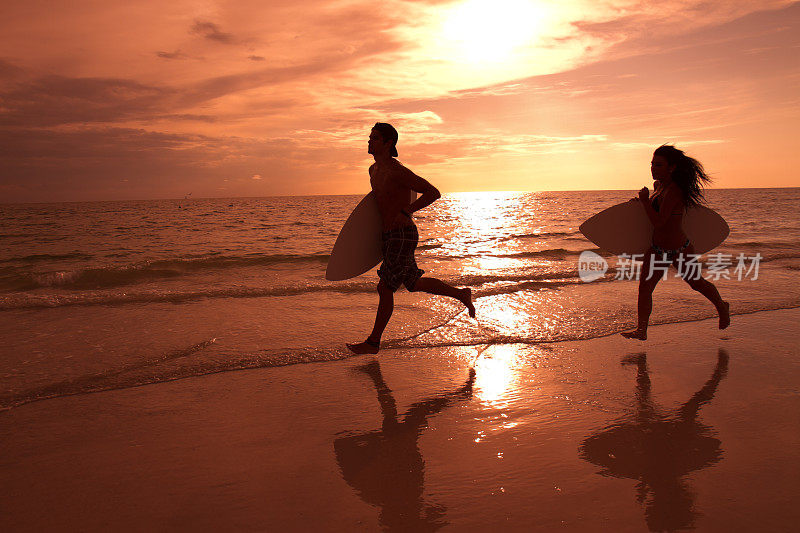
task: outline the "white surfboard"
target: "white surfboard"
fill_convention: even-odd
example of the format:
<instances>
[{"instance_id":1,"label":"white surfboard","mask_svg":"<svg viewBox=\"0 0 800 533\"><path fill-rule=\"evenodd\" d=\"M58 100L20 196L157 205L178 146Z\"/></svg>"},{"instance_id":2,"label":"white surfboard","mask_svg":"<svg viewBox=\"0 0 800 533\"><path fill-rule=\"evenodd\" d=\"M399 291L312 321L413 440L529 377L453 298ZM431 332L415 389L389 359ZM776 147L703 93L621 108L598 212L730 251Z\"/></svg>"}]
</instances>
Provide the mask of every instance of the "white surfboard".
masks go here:
<instances>
[{"instance_id":1,"label":"white surfboard","mask_svg":"<svg viewBox=\"0 0 800 533\"><path fill-rule=\"evenodd\" d=\"M377 203L371 191L360 202L355 208L343 226L333 247L326 271L326 279L333 281L338 281L355 277L366 272L378 264L381 260L381 218Z\"/></svg>"},{"instance_id":2,"label":"white surfboard","mask_svg":"<svg viewBox=\"0 0 800 533\"><path fill-rule=\"evenodd\" d=\"M585 237L600 248L614 254L643 254L651 247L653 227L641 203L637 201L628 201L611 207L595 215L580 225L579 229ZM702 206L688 208L683 218L683 229L698 254L706 253L721 244L727 237L730 230L724 219L712 209Z\"/></svg>"}]
</instances>

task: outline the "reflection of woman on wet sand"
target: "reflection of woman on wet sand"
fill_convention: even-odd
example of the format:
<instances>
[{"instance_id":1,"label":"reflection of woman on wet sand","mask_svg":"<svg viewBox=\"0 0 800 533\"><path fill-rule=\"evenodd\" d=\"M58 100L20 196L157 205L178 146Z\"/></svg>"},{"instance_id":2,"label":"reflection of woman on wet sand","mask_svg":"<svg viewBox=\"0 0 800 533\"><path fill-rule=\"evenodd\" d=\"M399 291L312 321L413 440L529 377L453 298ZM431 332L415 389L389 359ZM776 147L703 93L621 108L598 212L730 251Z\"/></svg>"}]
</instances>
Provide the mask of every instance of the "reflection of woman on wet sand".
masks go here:
<instances>
[{"instance_id":1,"label":"reflection of woman on wet sand","mask_svg":"<svg viewBox=\"0 0 800 533\"><path fill-rule=\"evenodd\" d=\"M655 150L651 163L651 173L655 183L654 195L650 197L646 187L640 190L638 198L654 227L651 247L644 256L638 290L638 314L637 329L622 333L624 337L646 340L649 320L652 309L652 294L663 273L652 267L654 259L661 260L665 258L681 271L680 264L696 253L694 247L684 232L682 222L686 209L701 204L703 200L702 184L710 181L701 164L673 146L663 145ZM719 329L726 329L730 323L729 304L722 300L716 287L709 281L701 276L695 276L691 269L684 268L684 279L692 289L700 293L714 304L719 316Z\"/></svg>"},{"instance_id":2,"label":"reflection of woman on wet sand","mask_svg":"<svg viewBox=\"0 0 800 533\"><path fill-rule=\"evenodd\" d=\"M418 438L427 425L427 417L439 412L456 400L465 400L471 397L475 376L475 369L470 369L469 379L461 388L413 405L399 422L395 401L382 375L377 360L359 368L371 378L377 392L383 418L382 429L339 438L334 441L335 453L344 478L349 485L353 487L365 502L380 507L380 522L383 529L402 531L434 531L447 524L443 519L444 508L423 502L424 462L418 447Z\"/></svg>"},{"instance_id":3,"label":"reflection of woman on wet sand","mask_svg":"<svg viewBox=\"0 0 800 533\"><path fill-rule=\"evenodd\" d=\"M637 480L637 502L644 503L646 520L650 531L674 530L691 527L695 519L694 496L683 476L718 462L722 456L719 440L711 436L711 429L697 421L698 410L713 398L718 385L727 372L728 355L720 349L716 367L710 379L672 416L659 414L650 396L650 383L645 354L640 354L626 359L622 364L637 364L637 410L632 418L625 419L598 433L587 438L580 447L580 454L583 459L601 467L600 475Z\"/></svg>"}]
</instances>

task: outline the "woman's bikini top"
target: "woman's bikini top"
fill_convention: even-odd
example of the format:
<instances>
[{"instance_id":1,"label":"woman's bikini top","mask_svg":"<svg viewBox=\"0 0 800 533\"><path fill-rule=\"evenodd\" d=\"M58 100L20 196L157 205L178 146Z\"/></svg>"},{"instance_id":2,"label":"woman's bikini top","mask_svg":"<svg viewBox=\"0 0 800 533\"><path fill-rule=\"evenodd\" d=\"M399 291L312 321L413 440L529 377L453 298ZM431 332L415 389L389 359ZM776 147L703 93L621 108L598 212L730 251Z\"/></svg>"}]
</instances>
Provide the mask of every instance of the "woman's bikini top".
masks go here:
<instances>
[{"instance_id":1,"label":"woman's bikini top","mask_svg":"<svg viewBox=\"0 0 800 533\"><path fill-rule=\"evenodd\" d=\"M651 198L651 202L653 209L657 212L659 212L660 208L659 207L659 199L661 195L660 194L652 196ZM683 209L679 210L681 211L670 213L670 216L681 215L683 215Z\"/></svg>"}]
</instances>

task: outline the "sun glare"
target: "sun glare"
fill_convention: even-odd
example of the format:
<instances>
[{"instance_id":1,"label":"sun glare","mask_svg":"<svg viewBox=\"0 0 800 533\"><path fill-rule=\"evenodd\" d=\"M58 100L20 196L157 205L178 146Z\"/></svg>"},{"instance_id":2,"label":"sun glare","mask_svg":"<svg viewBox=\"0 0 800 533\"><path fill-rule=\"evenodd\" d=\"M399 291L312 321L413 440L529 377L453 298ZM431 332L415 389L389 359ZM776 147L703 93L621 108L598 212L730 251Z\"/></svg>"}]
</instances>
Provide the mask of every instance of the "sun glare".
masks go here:
<instances>
[{"instance_id":1,"label":"sun glare","mask_svg":"<svg viewBox=\"0 0 800 533\"><path fill-rule=\"evenodd\" d=\"M529 0L467 0L450 9L445 15L442 29L445 45L449 48L453 58L463 62L500 62L508 60L517 50L535 39L538 34L544 12L536 3Z\"/></svg>"}]
</instances>

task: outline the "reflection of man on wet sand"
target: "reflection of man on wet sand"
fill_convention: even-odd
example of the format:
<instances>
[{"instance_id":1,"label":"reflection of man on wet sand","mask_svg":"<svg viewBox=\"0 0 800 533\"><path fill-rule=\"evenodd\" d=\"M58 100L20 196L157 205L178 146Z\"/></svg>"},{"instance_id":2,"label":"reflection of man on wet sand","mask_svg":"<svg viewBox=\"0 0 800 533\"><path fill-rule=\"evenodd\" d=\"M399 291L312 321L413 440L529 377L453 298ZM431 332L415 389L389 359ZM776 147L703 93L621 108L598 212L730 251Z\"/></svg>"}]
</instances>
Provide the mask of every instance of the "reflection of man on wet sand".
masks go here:
<instances>
[{"instance_id":1,"label":"reflection of man on wet sand","mask_svg":"<svg viewBox=\"0 0 800 533\"><path fill-rule=\"evenodd\" d=\"M694 509L694 495L683 476L719 462L722 456L719 440L713 437L711 428L696 421L699 409L713 398L718 385L727 373L728 357L724 350L719 350L717 365L710 379L673 415L659 414L650 396L651 386L645 355L641 354L627 358L622 363L637 365L637 409L633 417L621 420L608 429L587 438L580 447L581 458L601 467L601 475L638 480L637 489L637 502L644 503L646 520L650 531L674 530L692 527L696 516Z\"/></svg>"},{"instance_id":2,"label":"reflection of man on wet sand","mask_svg":"<svg viewBox=\"0 0 800 533\"><path fill-rule=\"evenodd\" d=\"M369 136L368 151L374 158L375 163L369 167L370 183L382 220L382 263L378 271L379 280L377 287L379 302L373 329L365 341L346 345L355 354L378 354L382 335L393 312L395 293L402 284L411 292L419 291L454 298L464 304L471 317L475 316L471 289L454 287L436 278L422 276L424 271L418 268L414 256L419 239L418 231L411 215L436 201L441 193L429 182L415 174L394 158L398 155L396 147L398 135L394 127L387 123L376 123ZM415 192L420 193L420 197L412 201Z\"/></svg>"},{"instance_id":3,"label":"reflection of man on wet sand","mask_svg":"<svg viewBox=\"0 0 800 533\"><path fill-rule=\"evenodd\" d=\"M436 414L456 400L465 400L471 398L475 375L474 369L470 369L469 378L463 386L451 392L414 404L399 422L395 400L381 373L379 363L373 361L358 369L371 378L377 392L383 418L382 429L339 438L334 441L335 453L345 481L352 486L365 502L380 507L380 523L383 528L390 531L434 531L447 524L443 519L445 509L439 506L427 504L422 499L424 484L424 463L418 444L419 435L427 426L427 417Z\"/></svg>"}]
</instances>

